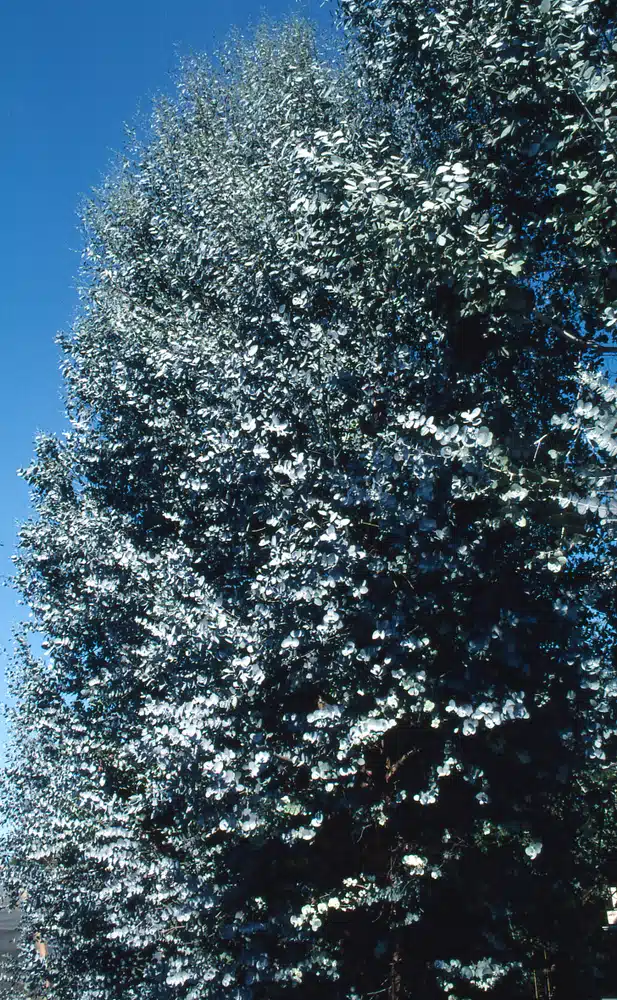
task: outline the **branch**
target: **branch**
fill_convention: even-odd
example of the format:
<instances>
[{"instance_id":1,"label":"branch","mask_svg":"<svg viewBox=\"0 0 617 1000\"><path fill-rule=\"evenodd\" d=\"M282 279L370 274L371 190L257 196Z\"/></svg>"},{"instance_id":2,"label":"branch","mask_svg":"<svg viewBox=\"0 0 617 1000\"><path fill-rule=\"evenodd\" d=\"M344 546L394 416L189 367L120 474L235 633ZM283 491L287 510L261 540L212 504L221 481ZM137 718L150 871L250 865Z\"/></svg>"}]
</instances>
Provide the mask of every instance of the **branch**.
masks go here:
<instances>
[{"instance_id":1,"label":"branch","mask_svg":"<svg viewBox=\"0 0 617 1000\"><path fill-rule=\"evenodd\" d=\"M592 350L603 353L617 353L617 345L601 345L583 338L569 331L564 327L544 314L540 313L536 317L549 329L554 331L564 338L579 345L579 346L588 350Z\"/></svg>"},{"instance_id":2,"label":"branch","mask_svg":"<svg viewBox=\"0 0 617 1000\"><path fill-rule=\"evenodd\" d=\"M570 79L566 77L567 83L571 91L577 99L590 122L600 133L615 155L617 155L617 149L612 141L611 137L607 134L600 124L593 115L589 108L579 93L574 84Z\"/></svg>"}]
</instances>

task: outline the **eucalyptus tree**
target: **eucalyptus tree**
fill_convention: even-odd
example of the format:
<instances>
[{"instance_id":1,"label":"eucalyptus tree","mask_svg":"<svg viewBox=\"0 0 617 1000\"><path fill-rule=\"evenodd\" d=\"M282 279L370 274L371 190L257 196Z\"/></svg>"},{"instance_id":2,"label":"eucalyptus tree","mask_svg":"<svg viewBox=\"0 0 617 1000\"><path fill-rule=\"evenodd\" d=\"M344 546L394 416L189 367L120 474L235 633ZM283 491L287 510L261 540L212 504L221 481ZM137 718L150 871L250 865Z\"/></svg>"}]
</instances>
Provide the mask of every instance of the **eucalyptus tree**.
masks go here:
<instances>
[{"instance_id":1,"label":"eucalyptus tree","mask_svg":"<svg viewBox=\"0 0 617 1000\"><path fill-rule=\"evenodd\" d=\"M23 899L25 938L47 942L46 959L24 951L25 973L53 1000L207 1000L322 996L334 999L525 995L533 969L549 961L556 986L593 995L602 894L611 876L615 830L610 768L616 732L612 594L616 394L582 339L605 343L612 313L592 326L581 280L558 315L555 272L573 274L578 243L542 236L507 201L507 166L522 191L518 159L507 156L494 191L477 131L463 156L460 137L487 113L436 89L431 113L428 88L447 64L448 31L430 36L431 79L417 71L412 29L374 20L387 5L346 5L342 11L354 31L346 64L332 68L318 58L310 29L297 23L233 48L218 71L199 60L186 66L175 103L158 103L148 141L136 144L86 211L82 317L64 341L68 434L41 437L27 478L38 515L22 528L17 580L47 647L40 659L24 649L16 671L13 756L3 792L13 820L5 839L7 882ZM466 65L466 79L487 87L492 75L479 59ZM588 225L577 203L551 229ZM547 170L536 162L526 181L532 202ZM595 220L581 240L591 262ZM381 45L397 56L395 85ZM410 25L425 8L409 5Z\"/></svg>"}]
</instances>

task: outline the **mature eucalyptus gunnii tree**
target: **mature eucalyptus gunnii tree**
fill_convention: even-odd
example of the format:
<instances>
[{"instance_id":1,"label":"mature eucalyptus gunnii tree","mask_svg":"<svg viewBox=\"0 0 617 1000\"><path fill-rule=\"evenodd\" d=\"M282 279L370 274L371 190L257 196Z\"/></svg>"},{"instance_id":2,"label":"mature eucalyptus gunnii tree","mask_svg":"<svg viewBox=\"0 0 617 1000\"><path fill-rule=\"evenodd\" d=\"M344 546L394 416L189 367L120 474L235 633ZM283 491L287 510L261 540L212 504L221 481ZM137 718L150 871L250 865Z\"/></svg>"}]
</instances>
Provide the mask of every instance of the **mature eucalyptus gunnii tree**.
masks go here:
<instances>
[{"instance_id":1,"label":"mature eucalyptus gunnii tree","mask_svg":"<svg viewBox=\"0 0 617 1000\"><path fill-rule=\"evenodd\" d=\"M398 3L342 0L347 56L334 68L319 60L310 28L295 23L234 47L218 72L198 60L185 67L176 102L157 105L148 141L135 148L88 209L82 315L64 345L69 434L41 438L28 471L37 516L22 529L17 579L46 647L40 659L23 643L15 678L14 744L2 795L13 820L4 847L7 885L22 896L26 939L47 942L47 958L23 950L28 987L55 1000L271 1000L286 996L340 1000L534 995L546 966L556 997L599 995L603 897L615 874L614 762L617 678L613 661L617 426L617 393L600 366L615 320L615 40L608 4Z\"/></svg>"}]
</instances>

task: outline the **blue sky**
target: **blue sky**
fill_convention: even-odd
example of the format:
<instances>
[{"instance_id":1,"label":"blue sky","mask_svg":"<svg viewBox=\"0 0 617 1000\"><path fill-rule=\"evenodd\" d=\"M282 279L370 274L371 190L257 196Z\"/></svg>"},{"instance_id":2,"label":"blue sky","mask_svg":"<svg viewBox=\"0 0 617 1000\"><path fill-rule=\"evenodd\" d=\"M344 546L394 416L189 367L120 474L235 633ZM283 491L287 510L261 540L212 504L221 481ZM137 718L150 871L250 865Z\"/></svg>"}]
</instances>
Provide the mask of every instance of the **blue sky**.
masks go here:
<instances>
[{"instance_id":1,"label":"blue sky","mask_svg":"<svg viewBox=\"0 0 617 1000\"><path fill-rule=\"evenodd\" d=\"M15 469L29 464L34 436L39 430L62 431L64 424L55 335L71 326L77 307L75 279L79 263L80 237L77 212L81 198L100 183L123 141L123 125L148 112L152 96L173 90L171 78L180 56L198 51L211 51L223 42L232 25L245 30L263 14L277 18L289 13L303 13L327 28L331 21L332 4L318 0L222 0L108 0L104 5L76 0L32 0L28 3L7 0L0 23L0 132L3 141L0 162L0 557L0 575L4 581L12 571L11 555L16 544L16 525L28 515L28 494ZM12 644L11 626L24 611L17 607L15 594L4 586L0 588L0 673L3 677ZM6 736L0 721L0 753ZM0 701L6 696L1 680Z\"/></svg>"}]
</instances>

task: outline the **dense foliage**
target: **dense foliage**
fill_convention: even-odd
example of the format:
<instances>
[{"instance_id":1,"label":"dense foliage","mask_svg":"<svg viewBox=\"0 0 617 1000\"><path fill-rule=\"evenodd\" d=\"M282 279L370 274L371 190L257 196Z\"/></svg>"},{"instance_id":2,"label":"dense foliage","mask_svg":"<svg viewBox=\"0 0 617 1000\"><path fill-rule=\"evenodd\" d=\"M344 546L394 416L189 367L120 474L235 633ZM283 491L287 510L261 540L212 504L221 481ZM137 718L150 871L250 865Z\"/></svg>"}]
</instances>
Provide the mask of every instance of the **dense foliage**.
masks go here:
<instances>
[{"instance_id":1,"label":"dense foliage","mask_svg":"<svg viewBox=\"0 0 617 1000\"><path fill-rule=\"evenodd\" d=\"M336 69L319 60L310 28L298 23L235 46L218 72L199 60L185 67L176 102L157 105L148 142L138 144L88 209L82 316L64 343L69 434L41 437L28 471L37 517L22 528L17 580L46 648L38 658L24 640L16 676L13 755L2 795L13 820L4 844L8 886L22 901L28 939L48 942L47 959L24 954L25 974L53 1000L271 1000L286 996L340 1000L529 995L532 972L549 965L556 995L598 996L603 896L615 873L614 747L617 734L613 531L617 395L599 363L615 320L614 33L607 4L451 4L447 11L419 2L341 2L348 54ZM564 75L577 54L583 66L571 90Z\"/></svg>"}]
</instances>

